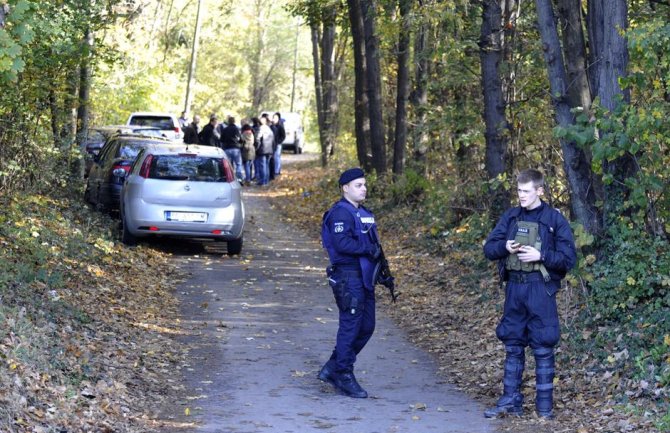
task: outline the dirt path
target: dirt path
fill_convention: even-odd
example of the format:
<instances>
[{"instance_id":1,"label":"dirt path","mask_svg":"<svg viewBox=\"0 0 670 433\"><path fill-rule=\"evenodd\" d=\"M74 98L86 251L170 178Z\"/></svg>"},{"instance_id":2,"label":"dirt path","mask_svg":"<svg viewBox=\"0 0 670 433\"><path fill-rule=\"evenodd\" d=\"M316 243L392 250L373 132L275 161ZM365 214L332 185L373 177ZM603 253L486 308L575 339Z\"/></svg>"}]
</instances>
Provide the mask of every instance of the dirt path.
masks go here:
<instances>
[{"instance_id":1,"label":"dirt path","mask_svg":"<svg viewBox=\"0 0 670 433\"><path fill-rule=\"evenodd\" d=\"M226 257L223 246L191 244L174 251L176 264L191 276L177 288L182 301L183 328L188 334L179 338L193 345L187 366L181 370L187 393L171 415L174 427L164 429L164 433L181 432L208 433L305 432L364 433L409 432L466 433L495 432L495 425L482 417L482 407L449 385L437 380L436 365L429 355L410 344L404 334L387 318L379 314L376 332L356 363L358 381L371 394L369 399L353 399L338 394L332 387L317 380L316 374L332 349L337 327L337 315L331 293L323 275L327 259L318 241L310 239L280 219L264 189L250 188L245 190L247 221L243 254L238 258ZM378 296L388 295L380 290Z\"/></svg>"}]
</instances>

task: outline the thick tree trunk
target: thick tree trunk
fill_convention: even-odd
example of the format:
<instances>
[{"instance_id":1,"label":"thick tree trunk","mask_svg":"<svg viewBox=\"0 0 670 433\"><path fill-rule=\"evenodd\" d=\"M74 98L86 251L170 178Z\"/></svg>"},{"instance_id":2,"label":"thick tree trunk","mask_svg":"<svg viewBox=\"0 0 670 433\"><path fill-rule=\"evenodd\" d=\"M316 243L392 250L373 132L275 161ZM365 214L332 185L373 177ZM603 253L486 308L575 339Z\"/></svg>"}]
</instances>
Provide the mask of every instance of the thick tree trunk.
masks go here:
<instances>
[{"instance_id":1,"label":"thick tree trunk","mask_svg":"<svg viewBox=\"0 0 670 433\"><path fill-rule=\"evenodd\" d=\"M557 3L561 26L561 33L563 41L563 51L565 55L565 59L568 85L568 100L571 107L581 107L585 110L588 110L591 104L590 88L586 68L587 64L585 40L581 14L581 0L558 0Z\"/></svg>"},{"instance_id":2,"label":"thick tree trunk","mask_svg":"<svg viewBox=\"0 0 670 433\"><path fill-rule=\"evenodd\" d=\"M486 142L485 167L489 179L494 180L508 171L508 154L509 126L505 113L506 109L499 69L502 58L503 33L501 28L502 16L502 10L498 0L483 0L482 5L482 23L479 43L481 68L481 79L484 102L484 109L483 116L486 128L485 135ZM496 220L510 205L510 195L501 184L490 190L492 197L492 219Z\"/></svg>"},{"instance_id":3,"label":"thick tree trunk","mask_svg":"<svg viewBox=\"0 0 670 433\"><path fill-rule=\"evenodd\" d=\"M555 17L551 0L536 0L536 4L538 19L538 25L543 43L544 55L547 67L553 104L555 108L557 123L564 127L574 124L574 118L568 99L568 82L562 55ZM564 158L564 169L570 187L571 209L574 218L583 225L589 233L596 233L600 230L599 217L595 204L596 199L594 190L591 180L591 174L589 162L583 151L578 148L574 142L564 139L560 140Z\"/></svg>"},{"instance_id":4,"label":"thick tree trunk","mask_svg":"<svg viewBox=\"0 0 670 433\"><path fill-rule=\"evenodd\" d=\"M409 20L409 14L411 10L411 0L399 0L399 6L401 21L402 21L398 44L397 62L398 62L396 108L394 149L393 160L393 172L394 176L399 176L403 174L405 162L405 151L407 139L407 104L409 96L410 85L409 78L409 67L408 62L409 58L411 26Z\"/></svg>"},{"instance_id":5,"label":"thick tree trunk","mask_svg":"<svg viewBox=\"0 0 670 433\"><path fill-rule=\"evenodd\" d=\"M361 0L361 13L363 18L365 38L368 94L370 121L372 160L372 165L377 174L382 175L386 170L386 150L382 106L382 89L378 43L376 31L376 1L372 0Z\"/></svg>"},{"instance_id":6,"label":"thick tree trunk","mask_svg":"<svg viewBox=\"0 0 670 433\"><path fill-rule=\"evenodd\" d=\"M627 7L627 0L609 0L604 11L604 28L603 47L598 94L600 98L601 106L611 112L615 111L620 103L628 104L630 98L629 92L620 88L619 79L627 76L628 60L627 39L621 34L628 28ZM633 177L637 172L637 167L633 155L628 152L612 161L604 160L604 171L613 177L613 182L605 186L605 212L606 222L618 215L624 202L627 197L628 189L625 185L626 179Z\"/></svg>"},{"instance_id":7,"label":"thick tree trunk","mask_svg":"<svg viewBox=\"0 0 670 433\"><path fill-rule=\"evenodd\" d=\"M368 155L370 151L370 123L367 90L367 70L365 56L365 41L363 23L360 4L360 0L348 0L349 17L353 43L355 86L355 130L357 155L359 163L366 171L370 171L372 168L370 159Z\"/></svg>"},{"instance_id":8,"label":"thick tree trunk","mask_svg":"<svg viewBox=\"0 0 670 433\"><path fill-rule=\"evenodd\" d=\"M587 5L587 15L586 20L589 43L588 58L588 74L591 93L592 102L598 95L600 79L600 72L602 60L604 41L604 18L605 0L588 0Z\"/></svg>"}]
</instances>

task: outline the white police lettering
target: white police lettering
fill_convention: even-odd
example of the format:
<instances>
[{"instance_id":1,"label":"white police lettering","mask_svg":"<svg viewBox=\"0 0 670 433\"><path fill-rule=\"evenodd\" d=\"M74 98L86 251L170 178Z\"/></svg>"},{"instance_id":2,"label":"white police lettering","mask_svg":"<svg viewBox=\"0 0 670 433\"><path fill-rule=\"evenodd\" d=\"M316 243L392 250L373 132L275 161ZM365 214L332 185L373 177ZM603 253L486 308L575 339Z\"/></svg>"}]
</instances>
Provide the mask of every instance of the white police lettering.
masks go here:
<instances>
[{"instance_id":1,"label":"white police lettering","mask_svg":"<svg viewBox=\"0 0 670 433\"><path fill-rule=\"evenodd\" d=\"M374 217L361 217L360 219L362 224L374 224L375 222L375 221Z\"/></svg>"},{"instance_id":2,"label":"white police lettering","mask_svg":"<svg viewBox=\"0 0 670 433\"><path fill-rule=\"evenodd\" d=\"M342 233L344 230L344 223L342 222L335 222L333 231L336 233Z\"/></svg>"},{"instance_id":3,"label":"white police lettering","mask_svg":"<svg viewBox=\"0 0 670 433\"><path fill-rule=\"evenodd\" d=\"M525 227L518 227L518 230L516 230L520 233L524 233L527 234L529 233L529 229Z\"/></svg>"}]
</instances>

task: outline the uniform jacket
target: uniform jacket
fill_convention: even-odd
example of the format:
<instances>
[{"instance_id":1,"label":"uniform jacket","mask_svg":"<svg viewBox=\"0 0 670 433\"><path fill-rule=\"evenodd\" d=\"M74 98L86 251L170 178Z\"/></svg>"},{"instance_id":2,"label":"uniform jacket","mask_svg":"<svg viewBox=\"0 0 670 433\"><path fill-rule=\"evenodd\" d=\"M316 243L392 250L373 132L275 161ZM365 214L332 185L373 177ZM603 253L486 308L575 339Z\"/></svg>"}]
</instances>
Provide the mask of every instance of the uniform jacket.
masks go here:
<instances>
[{"instance_id":1,"label":"uniform jacket","mask_svg":"<svg viewBox=\"0 0 670 433\"><path fill-rule=\"evenodd\" d=\"M327 251L332 265L348 269L356 269L361 271L365 287L373 290L374 286L372 279L376 262L371 258L375 253L378 237L374 216L369 210L362 206L356 207L343 198L324 214L322 226L322 238L323 246Z\"/></svg>"},{"instance_id":2,"label":"uniform jacket","mask_svg":"<svg viewBox=\"0 0 670 433\"><path fill-rule=\"evenodd\" d=\"M558 283L576 263L576 250L572 231L566 219L555 209L543 202L543 208L540 213L538 222L540 239L542 243L541 260L553 281ZM484 246L484 254L490 260L498 260L498 268L500 276L503 281L507 280L507 273L505 267L505 263L509 253L506 248L506 241L514 239L517 228L516 221L523 221L524 209L520 207L514 207L505 212L487 239Z\"/></svg>"}]
</instances>

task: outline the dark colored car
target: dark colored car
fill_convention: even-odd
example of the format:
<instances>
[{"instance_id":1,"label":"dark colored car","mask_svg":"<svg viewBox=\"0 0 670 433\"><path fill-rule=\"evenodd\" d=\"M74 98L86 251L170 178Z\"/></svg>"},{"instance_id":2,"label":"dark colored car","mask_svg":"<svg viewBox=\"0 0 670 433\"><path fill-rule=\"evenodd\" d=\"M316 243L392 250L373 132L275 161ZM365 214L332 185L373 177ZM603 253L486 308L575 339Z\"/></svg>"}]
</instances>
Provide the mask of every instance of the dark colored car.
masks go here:
<instances>
[{"instance_id":1,"label":"dark colored car","mask_svg":"<svg viewBox=\"0 0 670 433\"><path fill-rule=\"evenodd\" d=\"M123 183L136 157L143 148L159 145L163 145L169 140L162 138L154 138L132 134L116 133L109 138L98 155L94 157L88 178L84 197L86 201L103 210L117 210L119 206L120 194Z\"/></svg>"},{"instance_id":2,"label":"dark colored car","mask_svg":"<svg viewBox=\"0 0 670 433\"><path fill-rule=\"evenodd\" d=\"M88 130L87 136L81 150L85 160L85 168L84 177L87 177L93 164L93 160L100 152L106 141L113 135L119 133L142 135L156 137L163 137L162 132L159 128L141 126L125 125L109 125L107 126L93 127Z\"/></svg>"}]
</instances>

